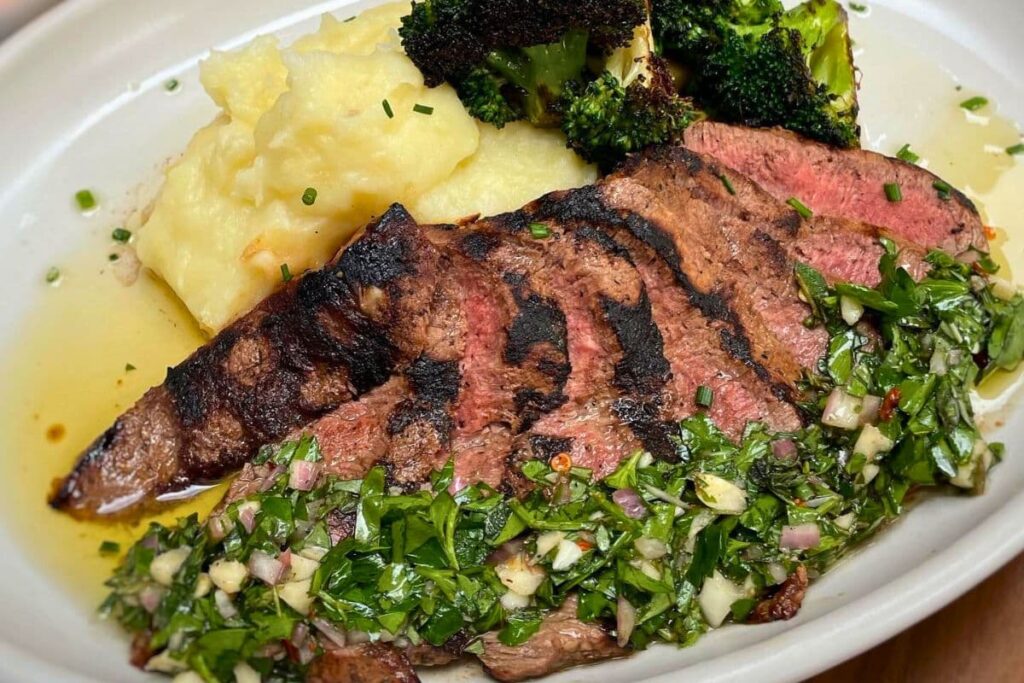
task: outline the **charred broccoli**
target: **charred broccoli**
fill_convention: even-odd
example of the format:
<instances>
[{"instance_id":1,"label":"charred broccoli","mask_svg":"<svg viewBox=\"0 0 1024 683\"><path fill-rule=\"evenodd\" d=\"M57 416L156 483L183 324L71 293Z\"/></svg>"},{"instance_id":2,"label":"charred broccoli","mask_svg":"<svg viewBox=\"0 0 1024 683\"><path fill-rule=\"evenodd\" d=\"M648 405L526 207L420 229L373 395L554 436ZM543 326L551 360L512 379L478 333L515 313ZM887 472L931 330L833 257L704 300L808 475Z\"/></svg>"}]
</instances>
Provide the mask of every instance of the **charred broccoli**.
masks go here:
<instances>
[{"instance_id":1,"label":"charred broccoli","mask_svg":"<svg viewBox=\"0 0 1024 683\"><path fill-rule=\"evenodd\" d=\"M610 165L630 151L673 138L689 121L690 106L677 93L660 58L654 54L646 0L584 0L577 2L553 2L549 0L427 0L415 4L400 29L404 48L423 73L428 85L452 84L471 115L499 127L521 118L539 126L563 128L572 148L588 160Z\"/></svg>"},{"instance_id":2,"label":"charred broccoli","mask_svg":"<svg viewBox=\"0 0 1024 683\"><path fill-rule=\"evenodd\" d=\"M810 0L786 12L778 0L654 0L654 27L662 52L684 64L690 71L689 93L716 118L757 126L779 125L836 146L854 147L859 144L855 73L851 55L846 13L835 0Z\"/></svg>"}]
</instances>

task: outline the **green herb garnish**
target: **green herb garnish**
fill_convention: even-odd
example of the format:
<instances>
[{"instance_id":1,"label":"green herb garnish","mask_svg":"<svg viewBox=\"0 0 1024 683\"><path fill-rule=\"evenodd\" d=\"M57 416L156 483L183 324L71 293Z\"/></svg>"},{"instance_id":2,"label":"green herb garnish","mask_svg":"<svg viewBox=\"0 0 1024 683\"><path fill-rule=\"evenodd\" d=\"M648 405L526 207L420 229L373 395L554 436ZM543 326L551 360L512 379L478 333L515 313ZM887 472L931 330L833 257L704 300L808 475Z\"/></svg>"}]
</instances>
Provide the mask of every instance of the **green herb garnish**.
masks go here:
<instances>
[{"instance_id":1,"label":"green herb garnish","mask_svg":"<svg viewBox=\"0 0 1024 683\"><path fill-rule=\"evenodd\" d=\"M62 275L60 270L56 267L52 267L47 270L45 277L45 281L49 284L55 284L60 280Z\"/></svg>"},{"instance_id":2,"label":"green herb garnish","mask_svg":"<svg viewBox=\"0 0 1024 683\"><path fill-rule=\"evenodd\" d=\"M307 187L302 196L302 203L307 206L313 206L317 199L318 195L318 191L312 187Z\"/></svg>"},{"instance_id":3,"label":"green herb garnish","mask_svg":"<svg viewBox=\"0 0 1024 683\"><path fill-rule=\"evenodd\" d=\"M799 199L792 197L785 202L791 207L805 220L810 220L813 216L813 212L804 204Z\"/></svg>"},{"instance_id":4,"label":"green herb garnish","mask_svg":"<svg viewBox=\"0 0 1024 683\"><path fill-rule=\"evenodd\" d=\"M730 195L736 195L736 191L730 179L725 174L719 175L719 177L725 188Z\"/></svg>"},{"instance_id":5,"label":"green herb garnish","mask_svg":"<svg viewBox=\"0 0 1024 683\"><path fill-rule=\"evenodd\" d=\"M115 241L123 244L129 242L133 234L129 230L119 227L112 230L111 238Z\"/></svg>"},{"instance_id":6,"label":"green herb garnish","mask_svg":"<svg viewBox=\"0 0 1024 683\"><path fill-rule=\"evenodd\" d=\"M1012 156L1024 154L1024 142L1022 142L1009 147L1006 150L1007 154Z\"/></svg>"},{"instance_id":7,"label":"green herb garnish","mask_svg":"<svg viewBox=\"0 0 1024 683\"><path fill-rule=\"evenodd\" d=\"M415 104L413 108L413 112L425 115L432 115L434 112L434 107L429 106L420 104Z\"/></svg>"},{"instance_id":8,"label":"green herb garnish","mask_svg":"<svg viewBox=\"0 0 1024 683\"><path fill-rule=\"evenodd\" d=\"M971 112L975 112L985 107L989 104L989 100L987 98L980 96L974 96L960 103L960 107Z\"/></svg>"},{"instance_id":9,"label":"green herb garnish","mask_svg":"<svg viewBox=\"0 0 1024 683\"><path fill-rule=\"evenodd\" d=\"M714 397L713 390L709 387L701 384L696 391L695 402L699 407L706 409L710 408L713 402Z\"/></svg>"},{"instance_id":10,"label":"green herb garnish","mask_svg":"<svg viewBox=\"0 0 1024 683\"><path fill-rule=\"evenodd\" d=\"M98 203L92 191L87 189L79 190L75 195L75 200L79 209L84 212L90 211L96 208Z\"/></svg>"},{"instance_id":11,"label":"green herb garnish","mask_svg":"<svg viewBox=\"0 0 1024 683\"><path fill-rule=\"evenodd\" d=\"M937 191L939 198L944 201L950 201L953 189L951 185L941 180L936 180L933 184L933 188Z\"/></svg>"},{"instance_id":12,"label":"green herb garnish","mask_svg":"<svg viewBox=\"0 0 1024 683\"><path fill-rule=\"evenodd\" d=\"M901 202L903 198L901 188L898 183L886 183L884 186L884 192L888 201L894 203Z\"/></svg>"},{"instance_id":13,"label":"green herb garnish","mask_svg":"<svg viewBox=\"0 0 1024 683\"><path fill-rule=\"evenodd\" d=\"M534 222L529 225L531 236L535 239L545 239L551 236L551 230L547 224L538 222Z\"/></svg>"},{"instance_id":14,"label":"green herb garnish","mask_svg":"<svg viewBox=\"0 0 1024 683\"><path fill-rule=\"evenodd\" d=\"M920 160L920 156L911 150L909 143L903 145L897 153L896 155L898 159L911 164L915 164Z\"/></svg>"},{"instance_id":15,"label":"green herb garnish","mask_svg":"<svg viewBox=\"0 0 1024 683\"><path fill-rule=\"evenodd\" d=\"M280 269L283 283L287 283L289 282L294 278L287 263L284 264L281 264Z\"/></svg>"},{"instance_id":16,"label":"green herb garnish","mask_svg":"<svg viewBox=\"0 0 1024 683\"><path fill-rule=\"evenodd\" d=\"M389 101L386 99L382 101L382 106L385 113L389 119L393 119L395 115L391 105Z\"/></svg>"},{"instance_id":17,"label":"green herb garnish","mask_svg":"<svg viewBox=\"0 0 1024 683\"><path fill-rule=\"evenodd\" d=\"M120 544L113 541L105 540L100 544L99 553L104 556L116 555L120 552L121 548Z\"/></svg>"}]
</instances>

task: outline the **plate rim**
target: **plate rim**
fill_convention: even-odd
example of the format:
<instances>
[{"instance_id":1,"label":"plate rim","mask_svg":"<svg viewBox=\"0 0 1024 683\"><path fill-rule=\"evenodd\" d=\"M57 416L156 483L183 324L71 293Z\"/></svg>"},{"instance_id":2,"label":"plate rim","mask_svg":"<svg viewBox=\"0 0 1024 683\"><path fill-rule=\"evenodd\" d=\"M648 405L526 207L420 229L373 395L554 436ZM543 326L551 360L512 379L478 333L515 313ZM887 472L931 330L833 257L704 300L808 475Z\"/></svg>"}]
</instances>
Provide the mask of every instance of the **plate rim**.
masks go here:
<instances>
[{"instance_id":1,"label":"plate rim","mask_svg":"<svg viewBox=\"0 0 1024 683\"><path fill-rule=\"evenodd\" d=\"M1024 515L1024 490L1007 498L966 535L890 583L864 594L847 604L795 625L763 640L686 666L686 671L697 680L746 683L752 674L764 683L805 679L857 656L932 615L972 589L1024 551L1024 528L1018 522ZM54 6L0 42L0 79L9 67L49 35L81 15L101 6L115 4L124 0L67 0ZM17 677L46 674L49 679L98 683L99 681L42 658L0 638L0 653L5 665L0 677L6 680L25 680ZM679 669L637 680L659 683L677 682ZM731 667L725 672L710 670L720 668L726 659ZM341 6L356 4L357 0L342 0ZM577 671L593 670L594 665Z\"/></svg>"}]
</instances>

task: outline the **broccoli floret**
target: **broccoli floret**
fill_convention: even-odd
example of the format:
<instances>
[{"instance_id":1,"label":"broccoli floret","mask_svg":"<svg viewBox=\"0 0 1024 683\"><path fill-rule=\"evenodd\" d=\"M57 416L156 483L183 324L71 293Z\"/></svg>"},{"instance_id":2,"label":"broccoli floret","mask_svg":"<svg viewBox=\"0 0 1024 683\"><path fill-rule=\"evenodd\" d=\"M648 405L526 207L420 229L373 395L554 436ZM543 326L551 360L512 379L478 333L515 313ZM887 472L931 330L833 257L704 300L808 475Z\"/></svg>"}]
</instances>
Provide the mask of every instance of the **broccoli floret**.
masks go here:
<instances>
[{"instance_id":1,"label":"broccoli floret","mask_svg":"<svg viewBox=\"0 0 1024 683\"><path fill-rule=\"evenodd\" d=\"M565 100L562 126L571 147L587 160L608 169L629 153L674 139L696 116L689 102L678 96L666 63L654 54L652 34L649 23L638 29L630 45L615 52L604 65L606 69L593 80L583 85L575 85Z\"/></svg>"},{"instance_id":2,"label":"broccoli floret","mask_svg":"<svg viewBox=\"0 0 1024 683\"><path fill-rule=\"evenodd\" d=\"M562 87L567 80L579 78L585 67L587 50L608 52L629 42L635 27L643 23L647 15L645 0L586 0L575 2L556 2L552 0L425 0L415 4L399 30L403 47L423 73L427 85L436 86L446 81L458 86L471 75L478 81L482 70L493 74L497 80L483 88L488 91L501 90L512 109L525 110L525 105L513 92L514 87L529 92L536 83L542 87ZM479 93L478 83L470 90ZM583 59L579 49L582 35ZM494 104L483 109L494 110Z\"/></svg>"},{"instance_id":3,"label":"broccoli floret","mask_svg":"<svg viewBox=\"0 0 1024 683\"><path fill-rule=\"evenodd\" d=\"M655 0L654 17L657 36L664 52L685 64L691 72L690 93L717 118L755 126L781 126L837 146L854 147L859 144L855 73L851 55L846 13L835 0L811 0L787 12L777 0Z\"/></svg>"},{"instance_id":4,"label":"broccoli floret","mask_svg":"<svg viewBox=\"0 0 1024 683\"><path fill-rule=\"evenodd\" d=\"M631 151L671 139L688 123L691 107L678 94L664 63L655 54L646 0L585 0L581 2L553 2L549 0L429 0L414 5L400 30L406 51L422 71L428 84L452 83L471 115L499 127L521 118L539 126L563 128L572 148L588 160L609 166Z\"/></svg>"}]
</instances>

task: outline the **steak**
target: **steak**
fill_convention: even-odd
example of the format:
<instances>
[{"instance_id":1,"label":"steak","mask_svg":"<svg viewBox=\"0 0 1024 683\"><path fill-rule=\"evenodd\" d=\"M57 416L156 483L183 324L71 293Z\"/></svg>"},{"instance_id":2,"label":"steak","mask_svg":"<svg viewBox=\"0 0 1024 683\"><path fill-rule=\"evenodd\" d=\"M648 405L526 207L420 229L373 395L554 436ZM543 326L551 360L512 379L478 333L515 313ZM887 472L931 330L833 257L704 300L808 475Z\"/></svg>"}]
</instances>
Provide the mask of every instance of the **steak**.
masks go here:
<instances>
[{"instance_id":1,"label":"steak","mask_svg":"<svg viewBox=\"0 0 1024 683\"><path fill-rule=\"evenodd\" d=\"M390 484L413 489L454 455L456 488L478 480L519 493L527 485L518 474L521 462L564 452L602 477L638 447L667 460L677 456L671 438L679 419L696 413L695 389L708 385L715 393L709 416L734 438L753 420L783 432L801 426L795 383L822 357L826 334L802 325L810 310L800 299L791 271L796 261L808 262L832 278L875 284L882 231L842 217L805 219L740 174L685 148L666 148L641 155L599 185L547 196L519 211L458 226L418 226L401 207L393 207L326 267L291 283L178 366L90 447L51 497L52 506L82 516L137 512L164 495L217 480L243 467L262 445L307 433L317 436L332 474L357 479L376 463L387 467ZM903 261L921 273L926 244L905 248ZM550 237L535 239L530 226L542 222ZM248 470L237 486L260 485Z\"/></svg>"},{"instance_id":2,"label":"steak","mask_svg":"<svg viewBox=\"0 0 1024 683\"><path fill-rule=\"evenodd\" d=\"M940 248L956 255L963 255L973 249L988 251L980 216L972 202L960 192L944 184L937 176L915 165L866 150L839 150L779 129L756 129L702 121L685 131L685 144L693 151L713 157L726 167L750 178L780 201L796 197L816 214L844 218L884 228L903 241L927 248ZM883 187L894 182L901 188L902 202L888 201ZM936 189L935 183L950 190L946 194Z\"/></svg>"},{"instance_id":3,"label":"steak","mask_svg":"<svg viewBox=\"0 0 1024 683\"><path fill-rule=\"evenodd\" d=\"M482 639L483 652L478 656L488 674L500 681L508 683L544 676L571 667L626 656L631 652L618 646L614 638L600 625L580 622L576 617L577 606L575 598L571 597L557 610L547 617L536 634L519 646L507 646L501 643L495 633L485 634Z\"/></svg>"},{"instance_id":4,"label":"steak","mask_svg":"<svg viewBox=\"0 0 1024 683\"><path fill-rule=\"evenodd\" d=\"M306 676L307 683L419 683L419 679L407 657L398 649L381 644L367 643L328 650L313 662Z\"/></svg>"}]
</instances>

